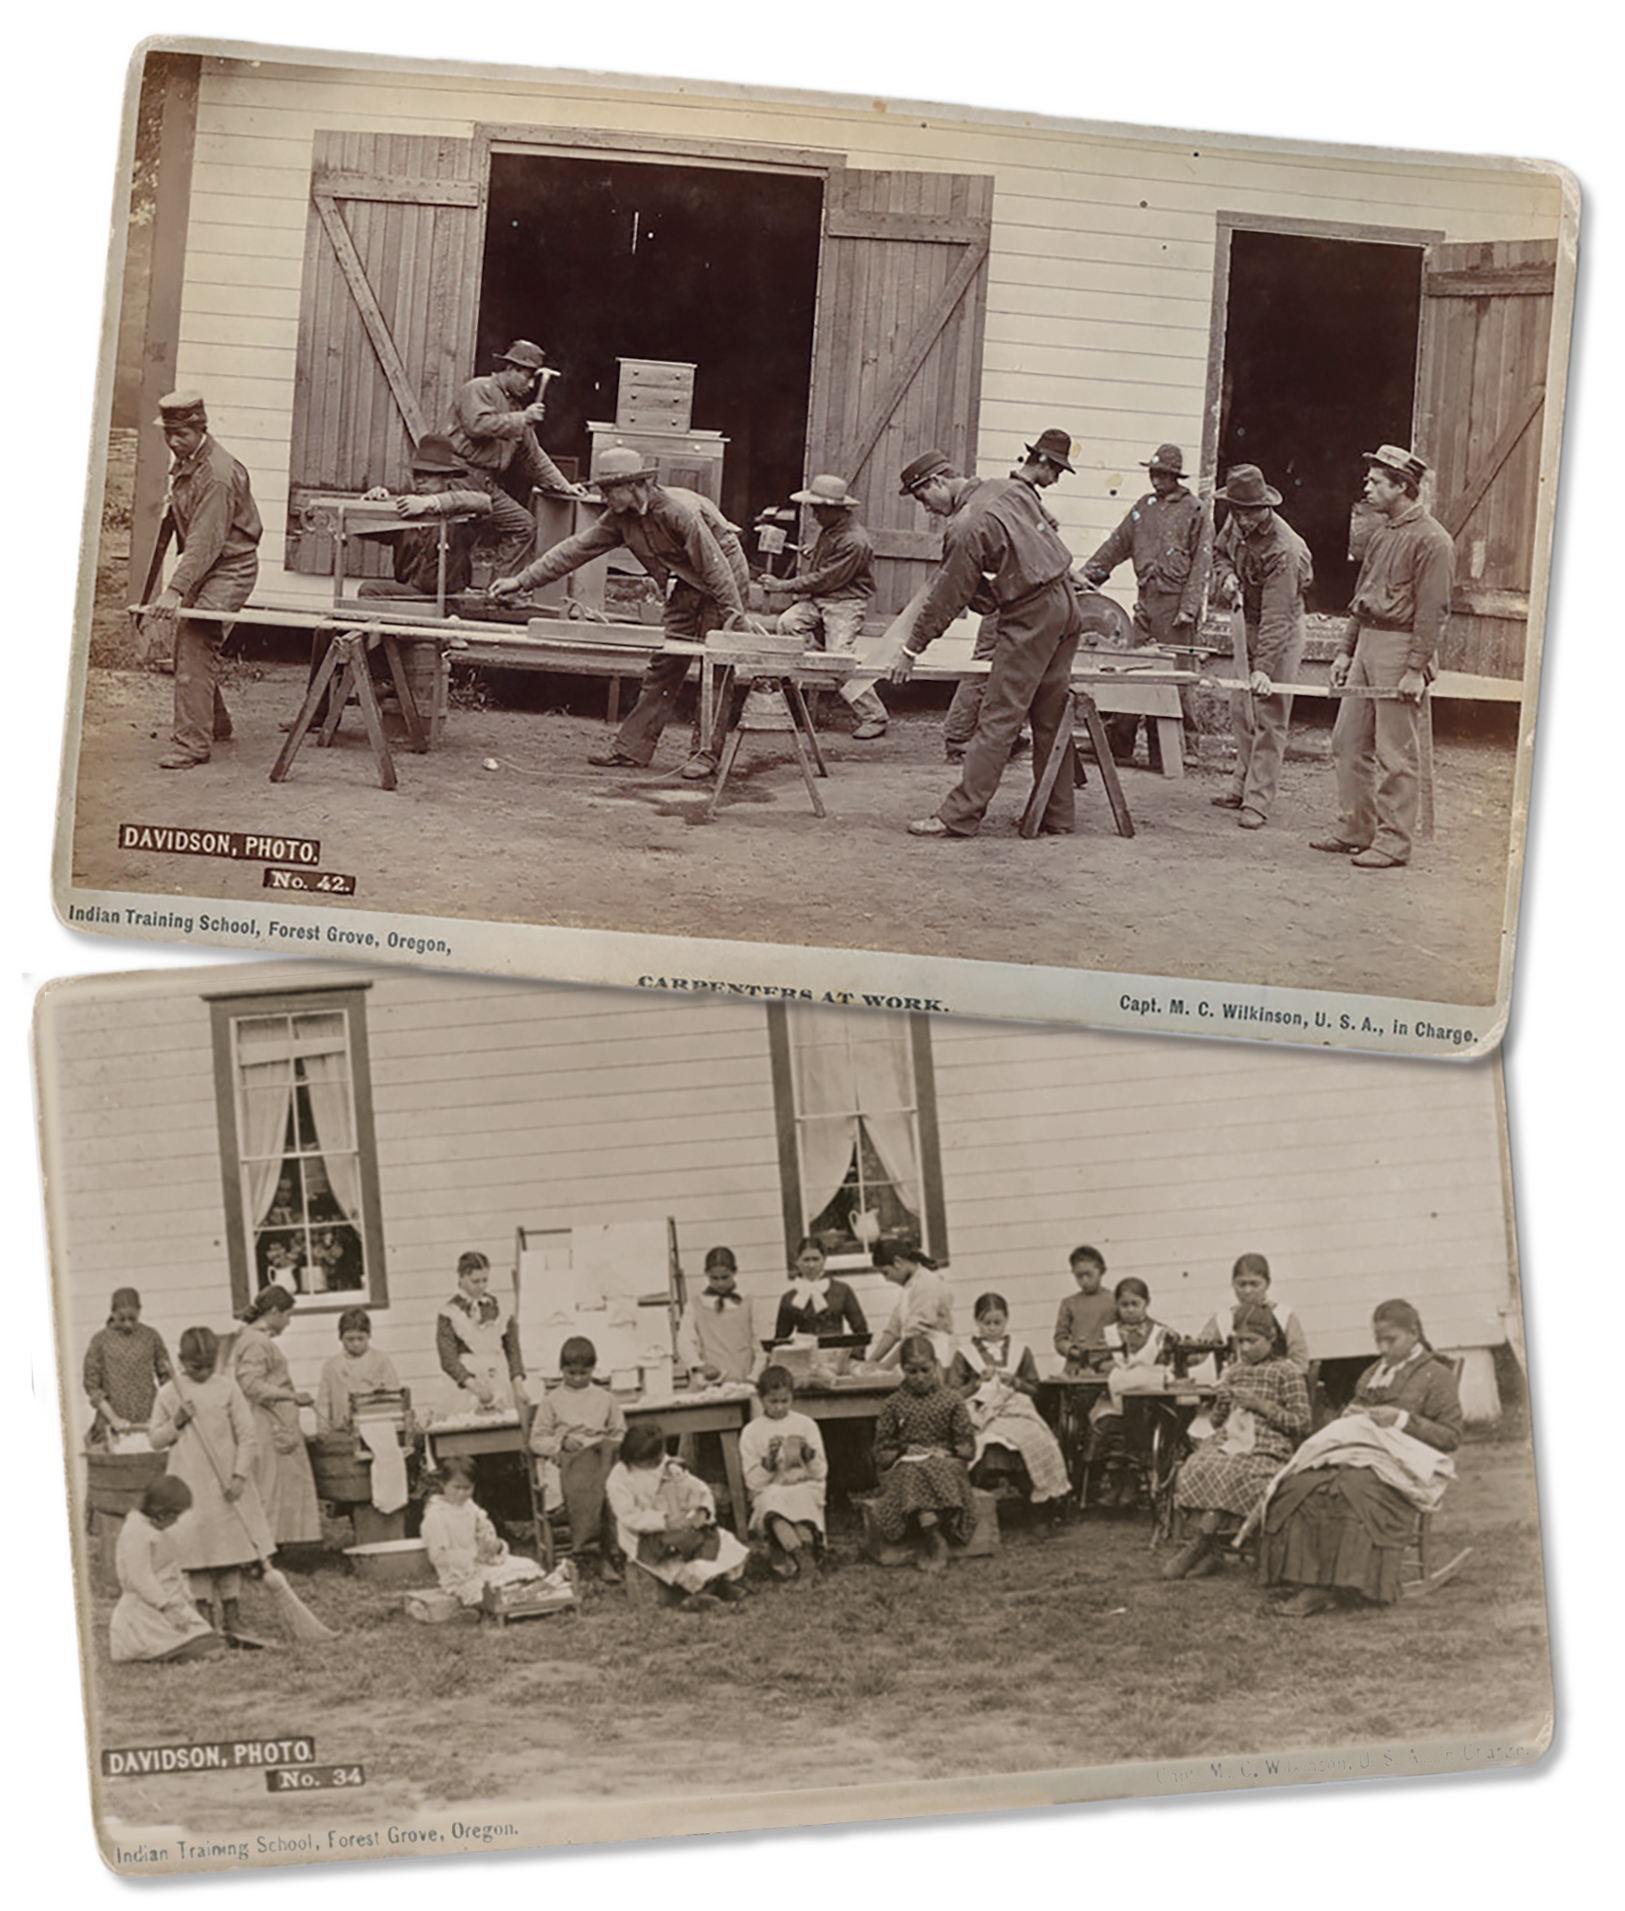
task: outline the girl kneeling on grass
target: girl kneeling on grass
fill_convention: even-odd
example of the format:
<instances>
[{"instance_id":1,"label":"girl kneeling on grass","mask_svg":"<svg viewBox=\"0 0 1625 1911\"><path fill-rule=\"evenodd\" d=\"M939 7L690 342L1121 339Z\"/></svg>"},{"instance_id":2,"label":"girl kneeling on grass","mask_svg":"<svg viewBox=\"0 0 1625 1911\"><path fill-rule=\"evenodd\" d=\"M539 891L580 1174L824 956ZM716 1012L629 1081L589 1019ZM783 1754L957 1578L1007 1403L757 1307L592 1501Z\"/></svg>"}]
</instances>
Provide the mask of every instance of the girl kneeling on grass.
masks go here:
<instances>
[{"instance_id":1,"label":"girl kneeling on grass","mask_svg":"<svg viewBox=\"0 0 1625 1911\"><path fill-rule=\"evenodd\" d=\"M665 1451L665 1437L657 1423L643 1422L631 1427L621 1445L620 1461L609 1474L605 1491L616 1524L619 1547L626 1557L628 1577L642 1571L686 1594L685 1610L706 1610L745 1596L739 1581L748 1555L743 1543L717 1525L711 1490Z\"/></svg>"},{"instance_id":2,"label":"girl kneeling on grass","mask_svg":"<svg viewBox=\"0 0 1625 1911\"><path fill-rule=\"evenodd\" d=\"M778 1577L809 1583L816 1578L816 1558L824 1543L827 1463L820 1431L814 1419L792 1410L794 1380L783 1366L768 1366L757 1383L764 1413L746 1426L740 1435L740 1454L746 1485L751 1497L751 1528L768 1539L771 1569Z\"/></svg>"},{"instance_id":3,"label":"girl kneeling on grass","mask_svg":"<svg viewBox=\"0 0 1625 1911\"><path fill-rule=\"evenodd\" d=\"M1226 1368L1208 1412L1215 1434L1202 1442L1180 1470L1175 1491L1176 1505L1187 1514L1189 1536L1163 1567L1164 1577L1176 1579L1220 1570L1215 1541L1223 1526L1247 1519L1259 1503L1272 1478L1309 1431L1311 1412L1304 1376L1287 1352L1287 1339L1278 1316L1265 1304L1238 1307L1232 1325L1238 1360Z\"/></svg>"},{"instance_id":4,"label":"girl kneeling on grass","mask_svg":"<svg viewBox=\"0 0 1625 1911\"><path fill-rule=\"evenodd\" d=\"M917 1564L923 1572L940 1572L946 1567L948 1542L961 1542L969 1535L974 1500L967 1466L975 1451L975 1433L965 1402L943 1383L931 1339L910 1335L901 1345L903 1385L883 1402L877 1422L874 1455L881 1490L871 1505L875 1524L884 1539L898 1544L913 1530L923 1545Z\"/></svg>"},{"instance_id":5,"label":"girl kneeling on grass","mask_svg":"<svg viewBox=\"0 0 1625 1911\"><path fill-rule=\"evenodd\" d=\"M164 1476L145 1489L140 1508L127 1515L118 1539L115 1564L122 1595L112 1615L109 1641L112 1660L117 1661L177 1662L225 1650L226 1643L191 1602L177 1547L169 1531L192 1506L193 1494L182 1478Z\"/></svg>"},{"instance_id":6,"label":"girl kneeling on grass","mask_svg":"<svg viewBox=\"0 0 1625 1911\"><path fill-rule=\"evenodd\" d=\"M420 1532L442 1591L455 1597L465 1608L480 1605L487 1587L544 1578L540 1565L520 1555L512 1555L485 1512L474 1501L473 1465L463 1457L452 1457L441 1468L442 1491L425 1508Z\"/></svg>"}]
</instances>

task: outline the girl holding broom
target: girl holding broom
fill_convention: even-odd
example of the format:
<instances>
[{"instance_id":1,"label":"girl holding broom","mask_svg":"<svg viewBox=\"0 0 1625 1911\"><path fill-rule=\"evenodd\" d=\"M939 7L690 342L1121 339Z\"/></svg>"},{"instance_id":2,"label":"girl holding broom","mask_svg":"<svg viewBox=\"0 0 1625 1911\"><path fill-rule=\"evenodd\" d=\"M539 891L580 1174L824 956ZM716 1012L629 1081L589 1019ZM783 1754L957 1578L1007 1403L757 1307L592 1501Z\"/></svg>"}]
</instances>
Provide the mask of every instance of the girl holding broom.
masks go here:
<instances>
[{"instance_id":1,"label":"girl holding broom","mask_svg":"<svg viewBox=\"0 0 1625 1911\"><path fill-rule=\"evenodd\" d=\"M215 1600L219 1601L218 1628L230 1639L240 1639L241 1569L258 1561L265 1571L265 1582L296 1638L325 1638L335 1636L308 1612L270 1561L275 1542L254 1477L255 1443L254 1415L232 1375L216 1371L219 1339L207 1326L187 1328L179 1345L181 1373L159 1390L149 1434L154 1449L171 1451L167 1476L184 1481L192 1495L191 1516L177 1527L173 1540L192 1595L203 1617L216 1626Z\"/></svg>"}]
</instances>

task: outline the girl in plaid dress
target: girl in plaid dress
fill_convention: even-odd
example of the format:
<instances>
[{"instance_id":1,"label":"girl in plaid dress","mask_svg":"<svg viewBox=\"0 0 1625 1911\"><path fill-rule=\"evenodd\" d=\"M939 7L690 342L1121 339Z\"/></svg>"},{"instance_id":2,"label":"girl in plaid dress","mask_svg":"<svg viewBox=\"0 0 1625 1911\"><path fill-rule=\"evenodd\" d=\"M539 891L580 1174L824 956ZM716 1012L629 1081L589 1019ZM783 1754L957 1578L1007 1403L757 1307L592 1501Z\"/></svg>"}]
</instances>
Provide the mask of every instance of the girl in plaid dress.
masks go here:
<instances>
[{"instance_id":1,"label":"girl in plaid dress","mask_svg":"<svg viewBox=\"0 0 1625 1911\"><path fill-rule=\"evenodd\" d=\"M872 1506L876 1526L886 1540L899 1543L912 1530L918 1533L923 1548L917 1563L925 1572L941 1572L947 1565L947 1543L963 1541L970 1529L973 1501L968 1465L975 1451L975 1433L965 1402L943 1383L931 1340L922 1335L905 1338L900 1349L904 1384L883 1403L878 1419L873 1452L881 1489Z\"/></svg>"},{"instance_id":2,"label":"girl in plaid dress","mask_svg":"<svg viewBox=\"0 0 1625 1911\"><path fill-rule=\"evenodd\" d=\"M1175 1579L1218 1571L1221 1563L1214 1544L1224 1524L1245 1519L1260 1501L1271 1479L1309 1431L1311 1414L1304 1376L1287 1354L1286 1338L1277 1315L1265 1304L1238 1308L1233 1327L1238 1359L1223 1374L1208 1415L1215 1431L1181 1467L1175 1490L1176 1506L1195 1517L1186 1541L1164 1566L1164 1577Z\"/></svg>"}]
</instances>

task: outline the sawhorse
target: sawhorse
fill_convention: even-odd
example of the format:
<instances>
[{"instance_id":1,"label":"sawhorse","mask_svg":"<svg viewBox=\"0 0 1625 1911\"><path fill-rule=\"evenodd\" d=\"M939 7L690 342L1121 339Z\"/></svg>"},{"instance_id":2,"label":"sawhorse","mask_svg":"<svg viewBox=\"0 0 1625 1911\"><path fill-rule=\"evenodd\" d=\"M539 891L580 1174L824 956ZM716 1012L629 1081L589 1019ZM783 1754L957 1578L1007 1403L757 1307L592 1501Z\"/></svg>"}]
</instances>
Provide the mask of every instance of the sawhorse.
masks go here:
<instances>
[{"instance_id":1,"label":"sawhorse","mask_svg":"<svg viewBox=\"0 0 1625 1911\"><path fill-rule=\"evenodd\" d=\"M1091 740L1101 778L1119 836L1132 839L1136 831L1120 783L1102 718L1093 697L1087 692L1073 688L1051 748L1023 812L1019 826L1019 836L1030 840L1040 833L1043 816L1069 753L1076 759L1074 732L1077 715L1081 715Z\"/></svg>"},{"instance_id":2,"label":"sawhorse","mask_svg":"<svg viewBox=\"0 0 1625 1911\"><path fill-rule=\"evenodd\" d=\"M827 778L828 770L821 753L801 685L793 676L747 675L745 701L736 721L728 722L734 684L739 675L738 664L728 664L720 671L709 731L714 738L720 727L725 733L716 782L705 812L708 820L715 815L747 732L789 732L815 816L822 818L827 815L814 781L814 775Z\"/></svg>"},{"instance_id":3,"label":"sawhorse","mask_svg":"<svg viewBox=\"0 0 1625 1911\"><path fill-rule=\"evenodd\" d=\"M412 750L422 755L430 748L394 635L360 626L336 631L307 691L297 718L268 777L274 784L285 780L326 696L327 708L317 740L320 747L331 747L350 694L356 695L383 789L395 790L397 778L372 680L369 652L380 645L391 675Z\"/></svg>"}]
</instances>

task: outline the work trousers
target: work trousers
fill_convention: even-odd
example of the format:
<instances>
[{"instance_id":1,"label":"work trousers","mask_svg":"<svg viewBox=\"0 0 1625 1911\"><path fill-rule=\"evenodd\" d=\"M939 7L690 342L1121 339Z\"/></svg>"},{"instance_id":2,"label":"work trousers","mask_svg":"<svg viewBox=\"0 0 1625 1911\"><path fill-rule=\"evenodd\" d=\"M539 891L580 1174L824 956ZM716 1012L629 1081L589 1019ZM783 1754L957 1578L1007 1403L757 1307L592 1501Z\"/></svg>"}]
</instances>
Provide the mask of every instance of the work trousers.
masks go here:
<instances>
[{"instance_id":1,"label":"work trousers","mask_svg":"<svg viewBox=\"0 0 1625 1911\"><path fill-rule=\"evenodd\" d=\"M526 442L520 441L504 474L471 465L468 472L468 483L487 493L492 501L491 511L481 526L479 542L493 549L494 577L513 576L531 560L536 540L536 522L529 505L530 494L540 481L542 474Z\"/></svg>"},{"instance_id":2,"label":"work trousers","mask_svg":"<svg viewBox=\"0 0 1625 1911\"><path fill-rule=\"evenodd\" d=\"M688 674L690 657L657 652L651 659L641 684L638 700L620 726L615 747L645 767L650 763ZM664 608L664 633L669 641L700 642L724 620L715 600L680 579L672 583Z\"/></svg>"},{"instance_id":3,"label":"work trousers","mask_svg":"<svg viewBox=\"0 0 1625 1911\"><path fill-rule=\"evenodd\" d=\"M1376 849L1402 863L1409 861L1417 827L1420 793L1420 725L1425 716L1421 702L1353 697L1341 702L1333 731L1333 751L1339 803L1338 836L1347 843ZM1404 673L1412 644L1411 633L1360 628L1348 681L1351 686L1395 687Z\"/></svg>"},{"instance_id":4,"label":"work trousers","mask_svg":"<svg viewBox=\"0 0 1625 1911\"><path fill-rule=\"evenodd\" d=\"M182 614L176 624L172 738L176 748L200 762L209 760L213 741L231 737L233 724L218 687L219 654L231 625L190 619ZM257 578L257 557L253 552L221 561L206 575L193 600L194 608L235 613L246 604Z\"/></svg>"},{"instance_id":5,"label":"work trousers","mask_svg":"<svg viewBox=\"0 0 1625 1911\"><path fill-rule=\"evenodd\" d=\"M1292 703L1290 694L1258 698L1243 690L1231 692L1231 715L1237 753L1231 788L1243 807L1267 816L1277 790L1288 734ZM1248 629L1239 610L1234 615L1234 667L1238 678L1248 678L1254 669L1262 669L1274 683L1294 683L1298 676L1307 636L1301 621L1287 642L1261 645L1257 629Z\"/></svg>"},{"instance_id":6,"label":"work trousers","mask_svg":"<svg viewBox=\"0 0 1625 1911\"><path fill-rule=\"evenodd\" d=\"M1077 598L1068 577L1064 574L1017 608L1000 610L990 672L976 729L968 745L959 784L946 797L936 814L954 835L975 835L998 787L1024 720L1030 718L1034 735L1033 770L1035 784L1070 714L1070 677L1082 623ZM1040 824L1050 833L1071 833L1074 821L1075 764L1071 739L1066 737L1066 754Z\"/></svg>"},{"instance_id":7,"label":"work trousers","mask_svg":"<svg viewBox=\"0 0 1625 1911\"><path fill-rule=\"evenodd\" d=\"M960 679L944 721L943 742L952 749L963 749L975 734L988 680L981 676ZM981 618L973 645L972 660L983 662L990 661L996 646L998 623L996 613Z\"/></svg>"},{"instance_id":8,"label":"work trousers","mask_svg":"<svg viewBox=\"0 0 1625 1911\"><path fill-rule=\"evenodd\" d=\"M779 632L799 636L805 645L810 639L829 654L853 654L861 636L869 599L803 598L794 599L776 619ZM861 722L888 722L886 707L870 683L859 679L844 684L840 692Z\"/></svg>"}]
</instances>

